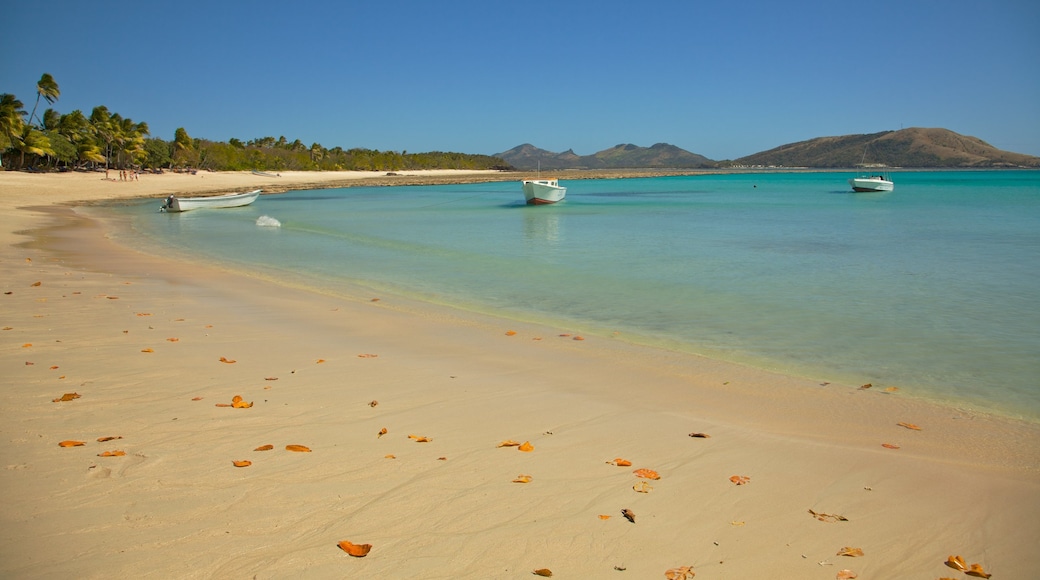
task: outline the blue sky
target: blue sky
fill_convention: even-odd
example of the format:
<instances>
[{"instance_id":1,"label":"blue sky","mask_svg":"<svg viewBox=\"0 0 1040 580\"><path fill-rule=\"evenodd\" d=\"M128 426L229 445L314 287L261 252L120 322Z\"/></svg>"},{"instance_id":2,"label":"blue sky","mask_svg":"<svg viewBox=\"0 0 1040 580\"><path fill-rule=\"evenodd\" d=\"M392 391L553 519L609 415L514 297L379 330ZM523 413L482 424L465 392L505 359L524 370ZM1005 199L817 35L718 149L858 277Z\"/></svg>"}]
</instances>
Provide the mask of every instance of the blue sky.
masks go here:
<instances>
[{"instance_id":1,"label":"blue sky","mask_svg":"<svg viewBox=\"0 0 1040 580\"><path fill-rule=\"evenodd\" d=\"M149 124L153 135L170 141L179 126L192 136L222 141L272 136L332 147L495 154L526 142L556 152L572 149L583 156L626 142L646 147L663 141L716 160L733 159L785 144L821 136L879 132L907 127L941 127L982 139L1001 149L1040 156L1040 3L1034 0L772 1L555 0L522 2L366 0L280 2L268 1L60 1L5 3L0 41L0 92L13 93L31 110L37 81L44 72L54 75L63 95L53 108L63 113L105 104L112 112Z\"/></svg>"}]
</instances>

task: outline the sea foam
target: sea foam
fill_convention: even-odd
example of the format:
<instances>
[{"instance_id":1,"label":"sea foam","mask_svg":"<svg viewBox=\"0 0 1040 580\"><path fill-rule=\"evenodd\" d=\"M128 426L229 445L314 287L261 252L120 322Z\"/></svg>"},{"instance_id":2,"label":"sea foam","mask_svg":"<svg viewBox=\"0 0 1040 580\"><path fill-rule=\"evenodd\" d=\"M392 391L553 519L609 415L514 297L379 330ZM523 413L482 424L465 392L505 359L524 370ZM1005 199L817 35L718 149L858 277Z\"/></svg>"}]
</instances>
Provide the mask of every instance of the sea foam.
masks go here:
<instances>
[{"instance_id":1,"label":"sea foam","mask_svg":"<svg viewBox=\"0 0 1040 580\"><path fill-rule=\"evenodd\" d=\"M257 226L266 227L281 227L281 222L276 219L266 215L264 215L257 218L256 223Z\"/></svg>"}]
</instances>

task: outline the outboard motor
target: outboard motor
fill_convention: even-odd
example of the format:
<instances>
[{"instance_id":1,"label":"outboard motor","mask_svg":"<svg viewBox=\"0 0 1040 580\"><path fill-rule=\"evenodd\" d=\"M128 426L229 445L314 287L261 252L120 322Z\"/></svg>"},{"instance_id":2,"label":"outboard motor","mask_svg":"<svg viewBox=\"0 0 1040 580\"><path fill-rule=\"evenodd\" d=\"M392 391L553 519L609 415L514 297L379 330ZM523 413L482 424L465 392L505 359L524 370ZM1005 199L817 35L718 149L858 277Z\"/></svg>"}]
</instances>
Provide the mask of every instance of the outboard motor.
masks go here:
<instances>
[{"instance_id":1,"label":"outboard motor","mask_svg":"<svg viewBox=\"0 0 1040 580\"><path fill-rule=\"evenodd\" d=\"M164 212L171 207L173 202L174 196L170 195L165 201L161 207L159 212Z\"/></svg>"}]
</instances>

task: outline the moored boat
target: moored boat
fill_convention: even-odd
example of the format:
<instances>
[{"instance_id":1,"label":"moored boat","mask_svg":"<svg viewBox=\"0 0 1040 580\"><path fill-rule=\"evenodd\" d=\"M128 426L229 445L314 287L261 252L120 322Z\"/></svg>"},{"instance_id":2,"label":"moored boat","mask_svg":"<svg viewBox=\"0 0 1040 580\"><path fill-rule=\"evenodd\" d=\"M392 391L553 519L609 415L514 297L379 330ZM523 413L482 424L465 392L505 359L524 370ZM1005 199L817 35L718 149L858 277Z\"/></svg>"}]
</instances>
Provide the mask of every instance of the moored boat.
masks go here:
<instances>
[{"instance_id":1,"label":"moored boat","mask_svg":"<svg viewBox=\"0 0 1040 580\"><path fill-rule=\"evenodd\" d=\"M159 211L174 212L182 212L196 209L213 208L229 208L246 206L254 202L258 197L262 190L258 189L249 192L205 197L178 197L172 194L166 199Z\"/></svg>"},{"instance_id":2,"label":"moored boat","mask_svg":"<svg viewBox=\"0 0 1040 580\"><path fill-rule=\"evenodd\" d=\"M548 179L522 180L522 187L527 205L541 205L557 203L565 198L566 192L566 187L559 186L558 179Z\"/></svg>"},{"instance_id":3,"label":"moored boat","mask_svg":"<svg viewBox=\"0 0 1040 580\"><path fill-rule=\"evenodd\" d=\"M890 192L894 190L894 185L892 181L888 179L883 175L873 175L869 176L863 176L851 178L848 182L855 192Z\"/></svg>"}]
</instances>

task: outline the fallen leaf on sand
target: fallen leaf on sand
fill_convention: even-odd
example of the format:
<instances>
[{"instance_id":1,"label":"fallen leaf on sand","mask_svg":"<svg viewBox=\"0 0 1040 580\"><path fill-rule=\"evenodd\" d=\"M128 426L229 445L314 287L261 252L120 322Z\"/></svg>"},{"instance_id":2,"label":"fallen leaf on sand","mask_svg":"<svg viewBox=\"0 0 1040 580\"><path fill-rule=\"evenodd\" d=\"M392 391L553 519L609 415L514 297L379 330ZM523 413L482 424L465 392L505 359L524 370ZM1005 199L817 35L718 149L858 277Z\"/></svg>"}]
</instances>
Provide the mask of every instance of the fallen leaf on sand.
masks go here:
<instances>
[{"instance_id":1,"label":"fallen leaf on sand","mask_svg":"<svg viewBox=\"0 0 1040 580\"><path fill-rule=\"evenodd\" d=\"M22 348L28 348L32 347L32 343L24 343L22 346Z\"/></svg>"},{"instance_id":2,"label":"fallen leaf on sand","mask_svg":"<svg viewBox=\"0 0 1040 580\"><path fill-rule=\"evenodd\" d=\"M640 493L648 493L654 489L647 481L641 481L633 485L633 490Z\"/></svg>"},{"instance_id":3,"label":"fallen leaf on sand","mask_svg":"<svg viewBox=\"0 0 1040 580\"><path fill-rule=\"evenodd\" d=\"M286 450L296 452L311 452L311 449L306 446L302 445L291 444L286 446Z\"/></svg>"},{"instance_id":4,"label":"fallen leaf on sand","mask_svg":"<svg viewBox=\"0 0 1040 580\"><path fill-rule=\"evenodd\" d=\"M121 436L104 436L106 437L101 437L96 440L99 442L104 442L121 439L124 438Z\"/></svg>"},{"instance_id":5,"label":"fallen leaf on sand","mask_svg":"<svg viewBox=\"0 0 1040 580\"><path fill-rule=\"evenodd\" d=\"M357 355L360 358L376 358L380 355L377 354L366 353Z\"/></svg>"},{"instance_id":6,"label":"fallen leaf on sand","mask_svg":"<svg viewBox=\"0 0 1040 580\"><path fill-rule=\"evenodd\" d=\"M545 577L550 577L553 575L552 571L546 568L537 569L532 572L535 575Z\"/></svg>"},{"instance_id":7,"label":"fallen leaf on sand","mask_svg":"<svg viewBox=\"0 0 1040 580\"><path fill-rule=\"evenodd\" d=\"M278 380L278 377L265 377L264 380L267 381L274 381Z\"/></svg>"},{"instance_id":8,"label":"fallen leaf on sand","mask_svg":"<svg viewBox=\"0 0 1040 580\"><path fill-rule=\"evenodd\" d=\"M585 338L579 335L580 336L574 336L572 340L579 341L584 341L585 339Z\"/></svg>"},{"instance_id":9,"label":"fallen leaf on sand","mask_svg":"<svg viewBox=\"0 0 1040 580\"><path fill-rule=\"evenodd\" d=\"M976 563L972 563L969 570L965 572L966 575L976 577L986 578L990 578L991 574L985 572L981 565Z\"/></svg>"},{"instance_id":10,"label":"fallen leaf on sand","mask_svg":"<svg viewBox=\"0 0 1040 580\"><path fill-rule=\"evenodd\" d=\"M633 473L638 477L654 480L659 480L660 478L659 474L653 470L644 468L641 468L633 471Z\"/></svg>"},{"instance_id":11,"label":"fallen leaf on sand","mask_svg":"<svg viewBox=\"0 0 1040 580\"><path fill-rule=\"evenodd\" d=\"M873 386L870 382L859 387L859 390L863 390L872 388Z\"/></svg>"},{"instance_id":12,"label":"fallen leaf on sand","mask_svg":"<svg viewBox=\"0 0 1040 580\"><path fill-rule=\"evenodd\" d=\"M234 408L249 408L253 406L253 403L244 401L241 396L237 395L233 397L231 406Z\"/></svg>"},{"instance_id":13,"label":"fallen leaf on sand","mask_svg":"<svg viewBox=\"0 0 1040 580\"><path fill-rule=\"evenodd\" d=\"M843 569L838 572L836 576L836 580L852 580L858 577L856 573L852 571L847 569Z\"/></svg>"},{"instance_id":14,"label":"fallen leaf on sand","mask_svg":"<svg viewBox=\"0 0 1040 580\"><path fill-rule=\"evenodd\" d=\"M432 442L432 438L426 437L427 436L422 436L410 434L408 437L413 440L420 443L425 442Z\"/></svg>"},{"instance_id":15,"label":"fallen leaf on sand","mask_svg":"<svg viewBox=\"0 0 1040 580\"><path fill-rule=\"evenodd\" d=\"M107 299L112 300L116 300L120 298L117 296L106 296Z\"/></svg>"},{"instance_id":16,"label":"fallen leaf on sand","mask_svg":"<svg viewBox=\"0 0 1040 580\"><path fill-rule=\"evenodd\" d=\"M152 314L150 313L140 312L135 314L137 315L135 316L142 317L147 316L151 316Z\"/></svg>"},{"instance_id":17,"label":"fallen leaf on sand","mask_svg":"<svg viewBox=\"0 0 1040 580\"><path fill-rule=\"evenodd\" d=\"M372 407L374 407L378 405L379 404L377 400L373 400L369 402L369 406Z\"/></svg>"},{"instance_id":18,"label":"fallen leaf on sand","mask_svg":"<svg viewBox=\"0 0 1040 580\"><path fill-rule=\"evenodd\" d=\"M611 516L606 514L600 514L598 517L602 520L607 520L611 518Z\"/></svg>"},{"instance_id":19,"label":"fallen leaf on sand","mask_svg":"<svg viewBox=\"0 0 1040 580\"><path fill-rule=\"evenodd\" d=\"M38 281L31 284L31 287L37 287L41 286L42 282L40 281Z\"/></svg>"},{"instance_id":20,"label":"fallen leaf on sand","mask_svg":"<svg viewBox=\"0 0 1040 580\"><path fill-rule=\"evenodd\" d=\"M25 366L33 366L35 364L34 362L26 361L25 364Z\"/></svg>"},{"instance_id":21,"label":"fallen leaf on sand","mask_svg":"<svg viewBox=\"0 0 1040 580\"><path fill-rule=\"evenodd\" d=\"M384 456L384 458L389 459L396 459L396 456L392 454L388 454Z\"/></svg>"},{"instance_id":22,"label":"fallen leaf on sand","mask_svg":"<svg viewBox=\"0 0 1040 580\"><path fill-rule=\"evenodd\" d=\"M694 577L695 574L691 566L683 566L676 568L670 569L665 572L665 578L669 580L687 580Z\"/></svg>"},{"instance_id":23,"label":"fallen leaf on sand","mask_svg":"<svg viewBox=\"0 0 1040 580\"><path fill-rule=\"evenodd\" d=\"M190 399L193 401L198 401L203 399L203 397L201 396L197 396Z\"/></svg>"},{"instance_id":24,"label":"fallen leaf on sand","mask_svg":"<svg viewBox=\"0 0 1040 580\"><path fill-rule=\"evenodd\" d=\"M917 430L917 431L921 430L921 427L911 423L901 422L900 422L896 425L912 430Z\"/></svg>"},{"instance_id":25,"label":"fallen leaf on sand","mask_svg":"<svg viewBox=\"0 0 1040 580\"><path fill-rule=\"evenodd\" d=\"M513 440L504 440L497 445L498 448L505 447L515 447L521 445L521 443Z\"/></svg>"},{"instance_id":26,"label":"fallen leaf on sand","mask_svg":"<svg viewBox=\"0 0 1040 580\"><path fill-rule=\"evenodd\" d=\"M522 452L530 452L534 450L534 446L528 441L527 441L519 446L518 445L518 450Z\"/></svg>"},{"instance_id":27,"label":"fallen leaf on sand","mask_svg":"<svg viewBox=\"0 0 1040 580\"><path fill-rule=\"evenodd\" d=\"M710 438L710 435L709 435L705 433L698 432L694 432L689 434L690 437L695 438Z\"/></svg>"},{"instance_id":28,"label":"fallen leaf on sand","mask_svg":"<svg viewBox=\"0 0 1040 580\"><path fill-rule=\"evenodd\" d=\"M6 331L8 330L12 330L13 328L14 327L6 326L2 329Z\"/></svg>"},{"instance_id":29,"label":"fallen leaf on sand","mask_svg":"<svg viewBox=\"0 0 1040 580\"><path fill-rule=\"evenodd\" d=\"M899 388L894 386L889 386L891 387L886 387L883 392L891 393L896 392L900 389Z\"/></svg>"},{"instance_id":30,"label":"fallen leaf on sand","mask_svg":"<svg viewBox=\"0 0 1040 580\"><path fill-rule=\"evenodd\" d=\"M125 451L119 450L113 450L111 451L106 451L97 455L100 457L113 457L124 456L126 455Z\"/></svg>"},{"instance_id":31,"label":"fallen leaf on sand","mask_svg":"<svg viewBox=\"0 0 1040 580\"><path fill-rule=\"evenodd\" d=\"M349 541L345 540L338 543L339 547L348 554L354 557L364 557L369 553L372 547L370 544L355 544Z\"/></svg>"},{"instance_id":32,"label":"fallen leaf on sand","mask_svg":"<svg viewBox=\"0 0 1040 580\"><path fill-rule=\"evenodd\" d=\"M85 445L85 441L70 440L67 440L59 442L59 446L64 447L70 447L81 446Z\"/></svg>"},{"instance_id":33,"label":"fallen leaf on sand","mask_svg":"<svg viewBox=\"0 0 1040 580\"><path fill-rule=\"evenodd\" d=\"M967 571L968 567L965 561L961 556L957 555L950 555L945 563L945 564L950 567L960 571Z\"/></svg>"},{"instance_id":34,"label":"fallen leaf on sand","mask_svg":"<svg viewBox=\"0 0 1040 580\"><path fill-rule=\"evenodd\" d=\"M900 446L896 444L884 443L882 443L882 447L889 449L900 449Z\"/></svg>"},{"instance_id":35,"label":"fallen leaf on sand","mask_svg":"<svg viewBox=\"0 0 1040 580\"><path fill-rule=\"evenodd\" d=\"M811 509L807 510L812 516L820 521L828 522L849 521L844 516L836 514L818 513Z\"/></svg>"},{"instance_id":36,"label":"fallen leaf on sand","mask_svg":"<svg viewBox=\"0 0 1040 580\"><path fill-rule=\"evenodd\" d=\"M447 457L446 456L442 456L437 458L438 461L447 461Z\"/></svg>"},{"instance_id":37,"label":"fallen leaf on sand","mask_svg":"<svg viewBox=\"0 0 1040 580\"><path fill-rule=\"evenodd\" d=\"M733 483L738 486L747 484L750 480L750 476L733 475L728 479Z\"/></svg>"},{"instance_id":38,"label":"fallen leaf on sand","mask_svg":"<svg viewBox=\"0 0 1040 580\"><path fill-rule=\"evenodd\" d=\"M321 364L327 361L324 360L326 359L317 359L315 362L315 364Z\"/></svg>"},{"instance_id":39,"label":"fallen leaf on sand","mask_svg":"<svg viewBox=\"0 0 1040 580\"><path fill-rule=\"evenodd\" d=\"M273 450L273 445L269 444L265 445L263 445L258 447L253 450L255 451L264 451Z\"/></svg>"},{"instance_id":40,"label":"fallen leaf on sand","mask_svg":"<svg viewBox=\"0 0 1040 580\"><path fill-rule=\"evenodd\" d=\"M606 463L621 467L627 467L632 465L631 461L621 458L615 458L614 460Z\"/></svg>"},{"instance_id":41,"label":"fallen leaf on sand","mask_svg":"<svg viewBox=\"0 0 1040 580\"><path fill-rule=\"evenodd\" d=\"M740 527L744 526L746 522L744 521L732 521L731 520L730 525L736 527Z\"/></svg>"},{"instance_id":42,"label":"fallen leaf on sand","mask_svg":"<svg viewBox=\"0 0 1040 580\"><path fill-rule=\"evenodd\" d=\"M179 340L180 339L175 337L172 337L165 339L169 342L178 342Z\"/></svg>"},{"instance_id":43,"label":"fallen leaf on sand","mask_svg":"<svg viewBox=\"0 0 1040 580\"><path fill-rule=\"evenodd\" d=\"M380 298L373 298L369 301L372 302L376 302L380 301Z\"/></svg>"},{"instance_id":44,"label":"fallen leaf on sand","mask_svg":"<svg viewBox=\"0 0 1040 580\"><path fill-rule=\"evenodd\" d=\"M635 517L634 512L626 508L621 510L622 515L628 520L632 523L635 523Z\"/></svg>"},{"instance_id":45,"label":"fallen leaf on sand","mask_svg":"<svg viewBox=\"0 0 1040 580\"><path fill-rule=\"evenodd\" d=\"M232 464L236 467L247 467L251 465L251 461L247 460L234 460Z\"/></svg>"},{"instance_id":46,"label":"fallen leaf on sand","mask_svg":"<svg viewBox=\"0 0 1040 580\"><path fill-rule=\"evenodd\" d=\"M221 356L219 360L221 362L228 364L233 364L237 362L236 360L229 359L225 358L227 357Z\"/></svg>"},{"instance_id":47,"label":"fallen leaf on sand","mask_svg":"<svg viewBox=\"0 0 1040 580\"><path fill-rule=\"evenodd\" d=\"M520 474L511 482L516 483L528 483L532 481L532 477L530 475Z\"/></svg>"},{"instance_id":48,"label":"fallen leaf on sand","mask_svg":"<svg viewBox=\"0 0 1040 580\"><path fill-rule=\"evenodd\" d=\"M855 557L860 557L864 555L863 549L851 547L846 546L842 548L838 551L836 555L840 556Z\"/></svg>"},{"instance_id":49,"label":"fallen leaf on sand","mask_svg":"<svg viewBox=\"0 0 1040 580\"><path fill-rule=\"evenodd\" d=\"M513 336L517 334L517 332L513 330L509 330L505 332L506 337L507 336Z\"/></svg>"},{"instance_id":50,"label":"fallen leaf on sand","mask_svg":"<svg viewBox=\"0 0 1040 580\"><path fill-rule=\"evenodd\" d=\"M145 348L140 350L143 353L151 353L155 351L151 348Z\"/></svg>"},{"instance_id":51,"label":"fallen leaf on sand","mask_svg":"<svg viewBox=\"0 0 1040 580\"><path fill-rule=\"evenodd\" d=\"M52 400L52 402L65 402L80 398L82 397L78 393L72 392L74 393L65 393L60 397Z\"/></svg>"},{"instance_id":52,"label":"fallen leaf on sand","mask_svg":"<svg viewBox=\"0 0 1040 580\"><path fill-rule=\"evenodd\" d=\"M52 366L48 368L50 368L50 370L56 370L60 367L56 365L52 365Z\"/></svg>"},{"instance_id":53,"label":"fallen leaf on sand","mask_svg":"<svg viewBox=\"0 0 1040 580\"><path fill-rule=\"evenodd\" d=\"M388 431L386 427L382 428L381 429L377 435L377 438L381 437L386 434L388 433Z\"/></svg>"}]
</instances>

